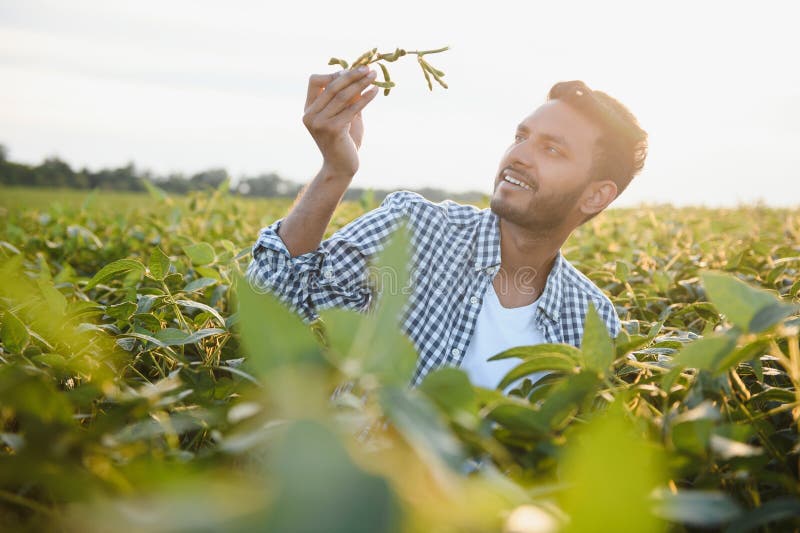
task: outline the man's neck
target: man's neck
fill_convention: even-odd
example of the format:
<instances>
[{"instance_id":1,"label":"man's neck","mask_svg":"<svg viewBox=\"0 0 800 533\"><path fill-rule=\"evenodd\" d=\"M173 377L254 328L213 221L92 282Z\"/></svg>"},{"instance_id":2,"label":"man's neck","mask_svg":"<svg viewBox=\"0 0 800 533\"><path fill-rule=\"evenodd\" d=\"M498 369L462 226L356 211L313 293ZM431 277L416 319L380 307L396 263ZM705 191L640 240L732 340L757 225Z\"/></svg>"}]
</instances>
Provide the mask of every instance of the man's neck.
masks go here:
<instances>
[{"instance_id":1,"label":"man's neck","mask_svg":"<svg viewBox=\"0 0 800 533\"><path fill-rule=\"evenodd\" d=\"M549 274L561 247L569 235L569 232L558 228L545 232L533 232L500 218L501 271L505 279L500 278L496 280L496 289L500 283L505 289L505 302L503 302L503 295L498 294L501 298L501 302L521 305L534 301L543 291ZM517 305L506 305L509 307Z\"/></svg>"}]
</instances>

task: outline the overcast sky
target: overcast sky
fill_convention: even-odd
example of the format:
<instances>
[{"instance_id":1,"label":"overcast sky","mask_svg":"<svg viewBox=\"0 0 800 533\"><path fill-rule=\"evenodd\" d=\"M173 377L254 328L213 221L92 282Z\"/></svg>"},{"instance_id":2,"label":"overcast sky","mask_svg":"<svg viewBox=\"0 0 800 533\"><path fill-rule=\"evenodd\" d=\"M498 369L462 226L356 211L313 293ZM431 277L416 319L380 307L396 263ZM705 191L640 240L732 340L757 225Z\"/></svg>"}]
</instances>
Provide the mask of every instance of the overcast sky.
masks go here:
<instances>
[{"instance_id":1,"label":"overcast sky","mask_svg":"<svg viewBox=\"0 0 800 533\"><path fill-rule=\"evenodd\" d=\"M301 121L309 74L335 71L327 62L332 55L351 60L367 49L429 49L449 45L452 50L429 58L445 73L450 89L429 92L418 66L406 57L389 66L398 87L386 98L380 93L364 112L366 129L361 168L353 185L390 188L435 186L455 191L477 190L489 193L500 157L513 138L516 124L542 103L549 88L557 81L578 79L613 96L630 108L650 135L650 153L644 170L614 205L653 203L733 205L761 200L774 205L798 205L800 193L800 70L797 66L800 44L792 2L689 2L595 1L589 2L491 1L475 12L462 2L296 2L103 0L71 1L0 0L0 143L5 144L12 160L34 163L55 154L77 167L122 166L129 161L160 174L225 167L233 177L271 171L303 183L317 171L322 159Z\"/></svg>"}]
</instances>

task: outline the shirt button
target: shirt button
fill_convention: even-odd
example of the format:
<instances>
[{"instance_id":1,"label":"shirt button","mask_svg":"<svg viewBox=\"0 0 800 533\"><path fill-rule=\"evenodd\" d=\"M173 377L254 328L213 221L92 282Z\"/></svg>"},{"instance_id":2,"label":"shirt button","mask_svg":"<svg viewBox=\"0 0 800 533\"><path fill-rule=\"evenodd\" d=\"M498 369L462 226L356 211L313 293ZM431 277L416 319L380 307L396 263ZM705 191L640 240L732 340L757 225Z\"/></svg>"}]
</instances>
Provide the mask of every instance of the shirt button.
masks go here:
<instances>
[{"instance_id":1,"label":"shirt button","mask_svg":"<svg viewBox=\"0 0 800 533\"><path fill-rule=\"evenodd\" d=\"M457 348L453 348L451 352L454 357L458 357L460 353L460 350Z\"/></svg>"},{"instance_id":2,"label":"shirt button","mask_svg":"<svg viewBox=\"0 0 800 533\"><path fill-rule=\"evenodd\" d=\"M492 267L487 268L487 273L491 274L495 274L497 272L497 268L496 266L492 266Z\"/></svg>"},{"instance_id":3,"label":"shirt button","mask_svg":"<svg viewBox=\"0 0 800 533\"><path fill-rule=\"evenodd\" d=\"M323 270L323 275L325 279L330 279L333 277L333 273L332 269L328 268Z\"/></svg>"},{"instance_id":4,"label":"shirt button","mask_svg":"<svg viewBox=\"0 0 800 533\"><path fill-rule=\"evenodd\" d=\"M479 300L479 298L475 296L473 296L470 298L470 302L473 306L474 305L478 304Z\"/></svg>"}]
</instances>

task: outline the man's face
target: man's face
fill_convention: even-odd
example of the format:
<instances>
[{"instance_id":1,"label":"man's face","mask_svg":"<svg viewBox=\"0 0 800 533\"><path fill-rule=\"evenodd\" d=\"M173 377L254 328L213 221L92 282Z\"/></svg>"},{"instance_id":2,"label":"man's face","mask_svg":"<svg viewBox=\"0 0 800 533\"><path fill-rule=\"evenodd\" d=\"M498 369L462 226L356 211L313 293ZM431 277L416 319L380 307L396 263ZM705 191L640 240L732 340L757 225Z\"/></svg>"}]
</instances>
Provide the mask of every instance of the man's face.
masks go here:
<instances>
[{"instance_id":1,"label":"man's face","mask_svg":"<svg viewBox=\"0 0 800 533\"><path fill-rule=\"evenodd\" d=\"M601 133L599 128L561 100L551 100L544 104L520 123L513 141L501 159L495 181L490 207L499 217L520 226L537 232L558 228L572 220L577 225L582 217L579 206L589 182L593 148ZM508 178L522 182L522 186L508 182Z\"/></svg>"}]
</instances>

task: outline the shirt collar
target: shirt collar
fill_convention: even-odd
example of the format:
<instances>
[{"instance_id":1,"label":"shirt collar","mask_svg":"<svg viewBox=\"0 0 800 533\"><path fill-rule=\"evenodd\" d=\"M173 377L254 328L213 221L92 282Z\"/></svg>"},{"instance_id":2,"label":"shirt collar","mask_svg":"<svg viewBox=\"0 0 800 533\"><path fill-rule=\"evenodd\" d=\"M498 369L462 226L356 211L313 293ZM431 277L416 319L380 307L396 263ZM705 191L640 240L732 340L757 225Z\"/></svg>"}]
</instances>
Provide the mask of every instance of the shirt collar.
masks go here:
<instances>
[{"instance_id":1,"label":"shirt collar","mask_svg":"<svg viewBox=\"0 0 800 533\"><path fill-rule=\"evenodd\" d=\"M499 218L489 207L483 210L476 231L476 236L472 248L472 260L475 272L485 270L494 272L501 262ZM547 279L544 291L539 299L539 309L552 320L557 321L560 317L560 313L562 297L562 277L565 259L559 249Z\"/></svg>"},{"instance_id":2,"label":"shirt collar","mask_svg":"<svg viewBox=\"0 0 800 533\"><path fill-rule=\"evenodd\" d=\"M547 316L556 321L560 318L560 314L562 297L562 276L565 260L560 250L557 253L553 266L548 276L544 290L539 299L540 301L539 307Z\"/></svg>"},{"instance_id":3,"label":"shirt collar","mask_svg":"<svg viewBox=\"0 0 800 533\"><path fill-rule=\"evenodd\" d=\"M475 239L471 251L473 264L475 271L479 271L489 268L499 267L501 259L500 248L499 217L488 208L482 211L477 227Z\"/></svg>"}]
</instances>

